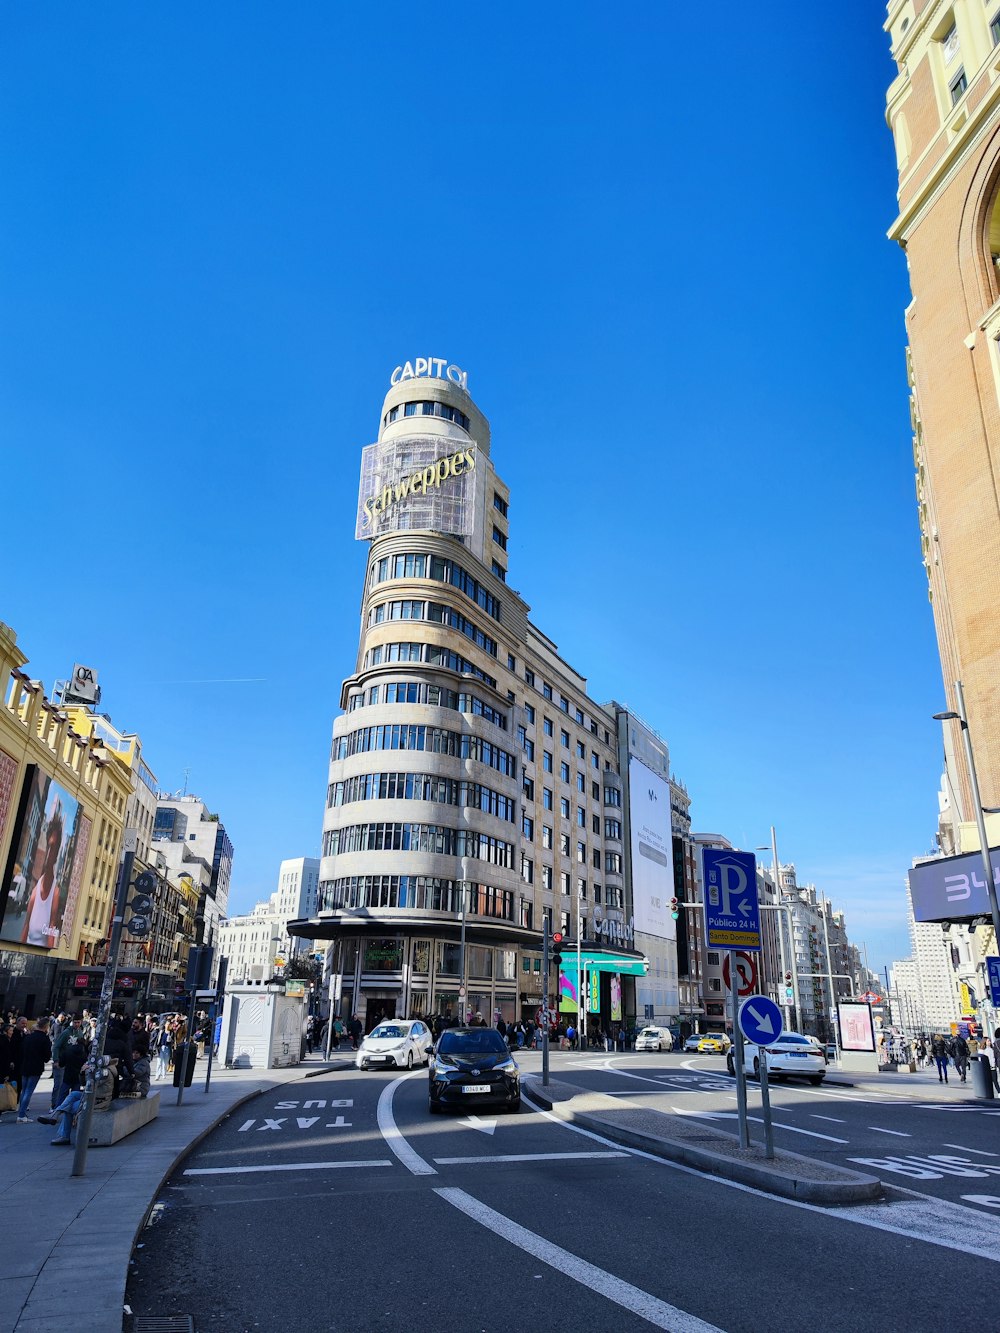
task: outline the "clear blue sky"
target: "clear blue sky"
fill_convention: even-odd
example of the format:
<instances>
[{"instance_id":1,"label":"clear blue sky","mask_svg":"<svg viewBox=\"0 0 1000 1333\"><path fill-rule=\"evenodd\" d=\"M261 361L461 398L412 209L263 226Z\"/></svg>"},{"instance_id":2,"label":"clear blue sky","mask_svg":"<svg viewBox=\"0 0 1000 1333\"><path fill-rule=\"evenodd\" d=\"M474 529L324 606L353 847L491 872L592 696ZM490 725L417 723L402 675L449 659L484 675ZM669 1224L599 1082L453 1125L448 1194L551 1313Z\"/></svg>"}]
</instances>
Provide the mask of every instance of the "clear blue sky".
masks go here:
<instances>
[{"instance_id":1,"label":"clear blue sky","mask_svg":"<svg viewBox=\"0 0 1000 1333\"><path fill-rule=\"evenodd\" d=\"M511 580L599 700L624 700L661 731L692 797L694 825L753 848L777 824L780 854L843 906L873 965L906 954L903 877L935 831L942 688L916 526L904 367L905 260L884 235L895 214L895 166L882 108L892 68L879 4L757 7L748 23L733 12L636 3L610 16L606 5L222 4L8 5L0 125L0 447L7 502L7 572L0 608L47 687L77 660L98 667L113 721L139 733L163 788L189 787L220 812L235 843L233 908L272 890L281 857L318 853L330 729L342 677L354 669L365 546L352 540L360 448L374 438L391 367L424 352L457 361L493 427L493 459L512 490Z\"/></svg>"}]
</instances>

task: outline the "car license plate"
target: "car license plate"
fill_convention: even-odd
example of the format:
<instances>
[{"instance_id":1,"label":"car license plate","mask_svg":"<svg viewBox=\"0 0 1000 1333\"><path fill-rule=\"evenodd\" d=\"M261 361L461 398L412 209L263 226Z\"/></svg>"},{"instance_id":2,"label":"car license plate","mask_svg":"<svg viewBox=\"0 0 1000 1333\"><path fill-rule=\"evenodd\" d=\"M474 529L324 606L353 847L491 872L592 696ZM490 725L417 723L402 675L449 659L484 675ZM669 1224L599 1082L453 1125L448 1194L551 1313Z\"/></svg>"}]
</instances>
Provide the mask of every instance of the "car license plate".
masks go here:
<instances>
[{"instance_id":1,"label":"car license plate","mask_svg":"<svg viewBox=\"0 0 1000 1333\"><path fill-rule=\"evenodd\" d=\"M462 1091L466 1094L476 1094L487 1093L491 1091L490 1085L464 1085Z\"/></svg>"}]
</instances>

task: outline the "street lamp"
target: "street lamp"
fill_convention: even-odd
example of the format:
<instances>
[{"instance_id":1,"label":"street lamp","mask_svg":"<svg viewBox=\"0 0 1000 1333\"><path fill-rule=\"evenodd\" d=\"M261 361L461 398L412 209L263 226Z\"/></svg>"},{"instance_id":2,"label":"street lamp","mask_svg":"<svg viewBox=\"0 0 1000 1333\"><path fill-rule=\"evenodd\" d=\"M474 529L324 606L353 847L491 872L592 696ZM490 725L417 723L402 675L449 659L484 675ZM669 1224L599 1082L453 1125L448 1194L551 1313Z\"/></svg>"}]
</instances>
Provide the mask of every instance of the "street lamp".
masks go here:
<instances>
[{"instance_id":1,"label":"street lamp","mask_svg":"<svg viewBox=\"0 0 1000 1333\"><path fill-rule=\"evenodd\" d=\"M956 680L955 687L958 711L947 711L932 715L938 721L958 720L962 730L981 852L995 938L995 947L1000 948L1000 913L986 833L984 817L985 810L982 804L966 712L962 682ZM997 812L991 808L989 813Z\"/></svg>"},{"instance_id":2,"label":"street lamp","mask_svg":"<svg viewBox=\"0 0 1000 1333\"><path fill-rule=\"evenodd\" d=\"M755 848L756 851L772 851L772 872L777 900L775 904L760 904L761 907L772 907L788 913L789 946L792 957L792 965L791 969L794 1004L797 1020L801 1022L801 1012L798 989L797 963L795 953L794 922L791 906L784 903L784 895L781 885L777 852L775 827L771 826L771 844ZM787 999L787 975L789 971L786 959L783 922L779 918L778 927L779 945L782 976L784 1019L786 1029L791 1029L790 1006Z\"/></svg>"}]
</instances>

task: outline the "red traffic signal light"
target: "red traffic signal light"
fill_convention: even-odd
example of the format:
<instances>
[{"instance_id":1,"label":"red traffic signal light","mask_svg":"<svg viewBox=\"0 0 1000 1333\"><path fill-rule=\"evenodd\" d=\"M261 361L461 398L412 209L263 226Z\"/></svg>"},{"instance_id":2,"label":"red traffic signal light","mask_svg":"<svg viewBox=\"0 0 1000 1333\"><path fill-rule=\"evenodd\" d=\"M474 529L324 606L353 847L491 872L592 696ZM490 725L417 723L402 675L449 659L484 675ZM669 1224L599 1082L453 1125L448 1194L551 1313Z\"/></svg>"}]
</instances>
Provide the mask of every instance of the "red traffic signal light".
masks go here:
<instances>
[{"instance_id":1,"label":"red traffic signal light","mask_svg":"<svg viewBox=\"0 0 1000 1333\"><path fill-rule=\"evenodd\" d=\"M552 941L554 946L559 946L562 942L564 937L562 932L553 932Z\"/></svg>"},{"instance_id":2,"label":"red traffic signal light","mask_svg":"<svg viewBox=\"0 0 1000 1333\"><path fill-rule=\"evenodd\" d=\"M793 979L791 971L785 971L784 978L786 985L790 985Z\"/></svg>"}]
</instances>

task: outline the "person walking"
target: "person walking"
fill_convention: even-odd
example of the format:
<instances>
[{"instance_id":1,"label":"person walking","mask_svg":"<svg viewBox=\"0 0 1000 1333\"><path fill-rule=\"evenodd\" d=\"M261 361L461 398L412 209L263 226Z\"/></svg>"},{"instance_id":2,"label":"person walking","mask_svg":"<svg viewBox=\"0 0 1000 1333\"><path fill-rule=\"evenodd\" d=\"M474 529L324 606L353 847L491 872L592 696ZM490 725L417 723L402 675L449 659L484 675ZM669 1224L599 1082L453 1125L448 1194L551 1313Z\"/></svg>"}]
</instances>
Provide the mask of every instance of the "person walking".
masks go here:
<instances>
[{"instance_id":1,"label":"person walking","mask_svg":"<svg viewBox=\"0 0 1000 1333\"><path fill-rule=\"evenodd\" d=\"M942 1034L935 1034L931 1044L931 1050L938 1072L939 1082L948 1083L948 1060L949 1054L948 1045Z\"/></svg>"},{"instance_id":2,"label":"person walking","mask_svg":"<svg viewBox=\"0 0 1000 1333\"><path fill-rule=\"evenodd\" d=\"M363 1032L363 1026L356 1012L352 1016L348 1025L348 1029L352 1044L353 1049L357 1051Z\"/></svg>"},{"instance_id":3,"label":"person walking","mask_svg":"<svg viewBox=\"0 0 1000 1333\"><path fill-rule=\"evenodd\" d=\"M1000 1081L998 1081L998 1075L996 1051L994 1043L988 1038L984 1038L979 1045L979 1056L987 1065L989 1072L989 1076L996 1092L1000 1094Z\"/></svg>"},{"instance_id":4,"label":"person walking","mask_svg":"<svg viewBox=\"0 0 1000 1333\"><path fill-rule=\"evenodd\" d=\"M155 1040L155 1051L157 1059L157 1067L155 1076L157 1080L168 1077L171 1059L173 1044L172 1034L168 1023L164 1023L157 1033Z\"/></svg>"},{"instance_id":5,"label":"person walking","mask_svg":"<svg viewBox=\"0 0 1000 1333\"><path fill-rule=\"evenodd\" d=\"M970 1054L968 1043L965 1037L959 1032L953 1042L953 1054L956 1071L960 1078L961 1082L966 1083Z\"/></svg>"},{"instance_id":6,"label":"person walking","mask_svg":"<svg viewBox=\"0 0 1000 1333\"><path fill-rule=\"evenodd\" d=\"M48 1033L48 1018L38 1019L34 1030L25 1036L22 1043L21 1090L17 1114L17 1123L22 1124L32 1122L27 1113L31 1098L48 1062L52 1055L52 1048Z\"/></svg>"}]
</instances>

